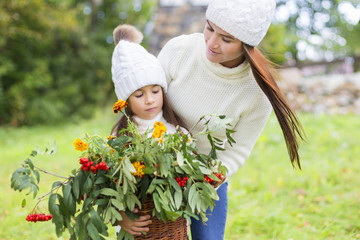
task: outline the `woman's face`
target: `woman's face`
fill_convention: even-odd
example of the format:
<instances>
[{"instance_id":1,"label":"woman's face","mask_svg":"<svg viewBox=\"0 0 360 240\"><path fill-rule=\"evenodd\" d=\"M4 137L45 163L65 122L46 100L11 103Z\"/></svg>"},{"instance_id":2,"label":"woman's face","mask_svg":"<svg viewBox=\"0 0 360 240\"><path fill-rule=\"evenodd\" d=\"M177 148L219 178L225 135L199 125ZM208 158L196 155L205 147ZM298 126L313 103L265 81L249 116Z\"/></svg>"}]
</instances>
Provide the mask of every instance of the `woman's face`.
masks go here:
<instances>
[{"instance_id":1,"label":"woman's face","mask_svg":"<svg viewBox=\"0 0 360 240\"><path fill-rule=\"evenodd\" d=\"M137 90L129 97L128 101L129 107L133 113L135 115L140 118L147 120L153 119L159 114L162 109L163 105L163 97L162 90L161 86L157 85L148 85Z\"/></svg>"},{"instance_id":2,"label":"woman's face","mask_svg":"<svg viewBox=\"0 0 360 240\"><path fill-rule=\"evenodd\" d=\"M215 63L219 63L225 67L232 68L237 66L242 63L243 59L242 48L242 42L220 28L215 25L215 24L208 20L204 30L204 34L206 46L206 53L207 59L211 62Z\"/></svg>"}]
</instances>

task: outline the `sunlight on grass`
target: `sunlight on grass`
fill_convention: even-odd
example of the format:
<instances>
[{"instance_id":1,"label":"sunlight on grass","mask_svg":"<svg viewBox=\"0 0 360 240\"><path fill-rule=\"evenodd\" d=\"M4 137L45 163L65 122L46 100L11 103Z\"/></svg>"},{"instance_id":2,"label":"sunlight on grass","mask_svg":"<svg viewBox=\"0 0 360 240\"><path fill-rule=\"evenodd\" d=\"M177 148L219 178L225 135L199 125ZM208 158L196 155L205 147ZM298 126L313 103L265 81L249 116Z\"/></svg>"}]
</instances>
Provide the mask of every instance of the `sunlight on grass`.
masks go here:
<instances>
[{"instance_id":1,"label":"sunlight on grass","mask_svg":"<svg viewBox=\"0 0 360 240\"><path fill-rule=\"evenodd\" d=\"M261 240L278 239L283 240L360 239L359 206L360 202L359 177L360 166L357 162L360 151L358 144L360 137L360 122L357 116L350 115L338 116L323 115L319 116L305 114L300 116L307 136L306 142L301 144L302 170L295 169L291 166L281 132L273 115L269 121L247 162L230 181L228 218L225 239L232 240ZM0 172L4 177L0 179L0 193L2 197L2 206L0 210L0 239L12 240L23 239L58 239L55 234L55 228L51 222L37 223L27 223L25 218L36 202L28 195L26 208L21 209L21 202L26 193L19 194L10 189L10 179L12 174L36 147L45 148L47 144L51 145L56 141L58 152L53 156L43 156L33 159L35 163L43 168L65 176L73 169L78 167L79 152L75 151L72 145L73 141L87 133L107 136L116 118L109 110L98 111L94 119L80 122L55 126L43 126L16 129L0 128L1 167ZM47 192L51 183L58 179L54 177L42 174L41 187L39 196ZM111 239L116 239L114 228L109 225ZM46 200L39 208L46 211ZM66 239L69 235L65 233L61 239Z\"/></svg>"}]
</instances>

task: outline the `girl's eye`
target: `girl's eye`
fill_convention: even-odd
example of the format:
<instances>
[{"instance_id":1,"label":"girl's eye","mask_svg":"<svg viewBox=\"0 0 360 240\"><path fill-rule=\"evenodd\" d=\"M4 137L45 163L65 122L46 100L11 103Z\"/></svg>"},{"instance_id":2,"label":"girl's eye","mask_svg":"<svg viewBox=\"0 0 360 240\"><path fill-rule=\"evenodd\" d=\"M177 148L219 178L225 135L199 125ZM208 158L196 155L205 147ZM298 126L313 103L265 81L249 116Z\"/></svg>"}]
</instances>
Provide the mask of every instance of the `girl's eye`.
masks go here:
<instances>
[{"instance_id":1,"label":"girl's eye","mask_svg":"<svg viewBox=\"0 0 360 240\"><path fill-rule=\"evenodd\" d=\"M159 93L159 90L154 90L152 91L154 95L155 94Z\"/></svg>"},{"instance_id":2,"label":"girl's eye","mask_svg":"<svg viewBox=\"0 0 360 240\"><path fill-rule=\"evenodd\" d=\"M142 97L143 95L143 93L139 94L136 94L135 97L138 98Z\"/></svg>"}]
</instances>

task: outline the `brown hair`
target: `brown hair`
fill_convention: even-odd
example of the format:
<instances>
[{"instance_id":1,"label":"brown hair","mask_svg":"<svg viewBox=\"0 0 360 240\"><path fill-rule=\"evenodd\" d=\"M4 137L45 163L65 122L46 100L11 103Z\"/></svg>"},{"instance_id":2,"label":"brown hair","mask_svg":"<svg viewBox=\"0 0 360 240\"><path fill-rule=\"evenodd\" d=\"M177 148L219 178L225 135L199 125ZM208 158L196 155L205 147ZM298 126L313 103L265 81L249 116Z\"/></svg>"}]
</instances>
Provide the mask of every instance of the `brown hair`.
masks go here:
<instances>
[{"instance_id":1,"label":"brown hair","mask_svg":"<svg viewBox=\"0 0 360 240\"><path fill-rule=\"evenodd\" d=\"M163 102L163 106L162 108L163 112L163 116L167 122L168 121L171 124L175 126L180 126L184 128L185 128L183 123L179 117L173 109L173 108L166 94L162 88ZM111 134L115 134L118 138L119 134L119 131L128 127L128 122L126 117L122 116L114 126L112 127ZM125 112L131 121L133 121L134 114L131 110L130 107L126 107L128 108L125 108Z\"/></svg>"},{"instance_id":2,"label":"brown hair","mask_svg":"<svg viewBox=\"0 0 360 240\"><path fill-rule=\"evenodd\" d=\"M299 144L299 138L303 140L303 130L299 121L294 111L284 95L277 85L273 76L274 70L273 66L261 53L257 48L243 43L243 48L245 57L250 64L254 76L258 84L269 100L273 108L283 133L290 159L293 166L297 165L301 170L300 159L298 152Z\"/></svg>"}]
</instances>

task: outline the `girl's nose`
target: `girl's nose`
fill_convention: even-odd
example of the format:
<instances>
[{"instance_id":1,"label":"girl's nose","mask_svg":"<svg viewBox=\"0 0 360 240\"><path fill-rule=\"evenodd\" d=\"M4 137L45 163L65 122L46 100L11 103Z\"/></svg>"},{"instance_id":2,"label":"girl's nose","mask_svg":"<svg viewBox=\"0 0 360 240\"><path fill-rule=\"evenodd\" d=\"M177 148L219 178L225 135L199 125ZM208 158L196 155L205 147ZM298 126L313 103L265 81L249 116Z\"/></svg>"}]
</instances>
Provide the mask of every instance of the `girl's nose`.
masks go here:
<instances>
[{"instance_id":1,"label":"girl's nose","mask_svg":"<svg viewBox=\"0 0 360 240\"><path fill-rule=\"evenodd\" d=\"M146 94L145 101L146 104L150 104L154 102L154 96L153 98L152 94Z\"/></svg>"}]
</instances>

